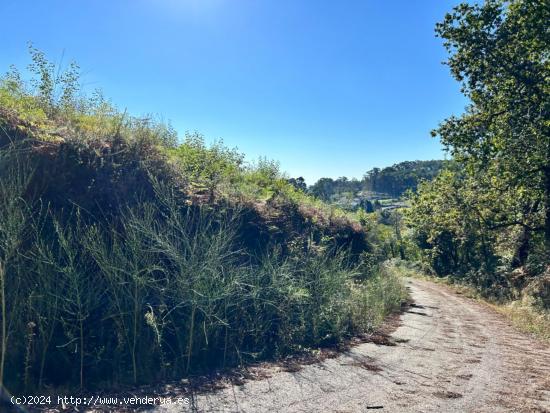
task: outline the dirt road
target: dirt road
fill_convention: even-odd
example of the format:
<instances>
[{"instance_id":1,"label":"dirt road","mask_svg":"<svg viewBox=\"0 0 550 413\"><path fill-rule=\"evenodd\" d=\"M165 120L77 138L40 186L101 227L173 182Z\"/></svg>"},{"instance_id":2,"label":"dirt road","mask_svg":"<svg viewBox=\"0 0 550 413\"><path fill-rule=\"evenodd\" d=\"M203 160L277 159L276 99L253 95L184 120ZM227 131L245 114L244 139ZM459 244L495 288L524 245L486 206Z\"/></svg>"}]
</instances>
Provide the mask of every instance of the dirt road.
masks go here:
<instances>
[{"instance_id":1,"label":"dirt road","mask_svg":"<svg viewBox=\"0 0 550 413\"><path fill-rule=\"evenodd\" d=\"M209 412L411 412L550 412L550 346L517 332L500 316L485 306L451 292L444 287L420 280L406 280L415 304L402 315L402 324L392 335L393 346L368 343L359 345L338 357L304 367L296 372L288 372L276 367L266 367L269 378L248 381L244 385L228 387L211 393L193 395L193 411ZM173 413L190 409L160 407L154 412Z\"/></svg>"}]
</instances>

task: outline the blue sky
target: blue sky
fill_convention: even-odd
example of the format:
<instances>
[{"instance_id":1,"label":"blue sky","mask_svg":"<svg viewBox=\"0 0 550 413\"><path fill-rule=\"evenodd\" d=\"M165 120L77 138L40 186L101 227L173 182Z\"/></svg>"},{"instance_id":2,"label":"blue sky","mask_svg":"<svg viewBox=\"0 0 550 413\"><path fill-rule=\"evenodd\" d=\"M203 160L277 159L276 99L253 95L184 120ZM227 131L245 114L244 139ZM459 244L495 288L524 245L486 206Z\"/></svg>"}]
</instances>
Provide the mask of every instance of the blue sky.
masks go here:
<instances>
[{"instance_id":1,"label":"blue sky","mask_svg":"<svg viewBox=\"0 0 550 413\"><path fill-rule=\"evenodd\" d=\"M220 137L230 146L237 146L251 160L263 155L279 161L282 168L292 176L304 176L309 185L320 177L360 177L373 166L383 167L406 160L443 158L440 144L428 132L448 115L461 113L466 103L442 61L447 57L440 40L434 37L434 25L459 1L439 0L412 1L408 0L128 0L60 1L1 0L0 5L3 38L0 56L0 71L5 72L11 63L24 68L28 63L27 42L31 41L52 59L59 59L63 54L79 63L84 73L84 83L90 90L99 86L115 104L135 115L155 113L169 119L179 132L200 131L209 141Z\"/></svg>"}]
</instances>

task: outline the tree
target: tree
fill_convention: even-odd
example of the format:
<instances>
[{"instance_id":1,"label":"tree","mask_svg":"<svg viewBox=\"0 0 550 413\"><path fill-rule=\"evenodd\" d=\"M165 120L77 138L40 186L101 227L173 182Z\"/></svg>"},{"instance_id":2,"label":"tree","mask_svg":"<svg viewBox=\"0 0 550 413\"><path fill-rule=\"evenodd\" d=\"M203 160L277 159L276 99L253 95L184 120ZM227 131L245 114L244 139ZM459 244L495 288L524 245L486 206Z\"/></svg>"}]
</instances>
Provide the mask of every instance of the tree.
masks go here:
<instances>
[{"instance_id":1,"label":"tree","mask_svg":"<svg viewBox=\"0 0 550 413\"><path fill-rule=\"evenodd\" d=\"M290 184L296 189L300 191L305 192L307 189L307 185L303 177L300 177L296 178L291 178L286 181Z\"/></svg>"},{"instance_id":2,"label":"tree","mask_svg":"<svg viewBox=\"0 0 550 413\"><path fill-rule=\"evenodd\" d=\"M374 206L372 202L370 200L366 200L363 202L363 206L364 210L368 213L372 213L375 212Z\"/></svg>"},{"instance_id":3,"label":"tree","mask_svg":"<svg viewBox=\"0 0 550 413\"><path fill-rule=\"evenodd\" d=\"M547 249L550 253L550 127L549 112L550 66L548 61L550 37L547 25L550 20L550 3L543 0L487 0L483 5L463 3L458 6L436 26L436 33L445 40L445 46L451 55L447 62L455 79L462 83L462 91L471 101L462 117L451 117L441 124L432 134L440 136L442 142L458 160L464 163L469 174L477 178L480 184L489 185L493 191L505 195L518 194L522 201L519 209L530 213L499 214L500 221L494 223L493 227L522 226L529 231L543 231ZM542 212L541 222L533 224L526 221ZM480 179L489 176L493 179Z\"/></svg>"},{"instance_id":4,"label":"tree","mask_svg":"<svg viewBox=\"0 0 550 413\"><path fill-rule=\"evenodd\" d=\"M488 231L488 227L492 221L490 211L486 206L485 198L480 193L474 179L468 177L463 174L451 171L443 171L434 181L421 183L416 193L410 193L410 208L406 209L405 213L409 226L413 228L417 244L424 252L424 256L428 264L438 275L457 274L464 274L471 270L483 269L484 274L490 274L495 265L494 246L494 233ZM471 280L479 284L480 280Z\"/></svg>"},{"instance_id":5,"label":"tree","mask_svg":"<svg viewBox=\"0 0 550 413\"><path fill-rule=\"evenodd\" d=\"M331 196L334 194L334 180L330 178L320 178L315 184L311 186L310 190L313 195L318 198L325 201L329 201Z\"/></svg>"},{"instance_id":6,"label":"tree","mask_svg":"<svg viewBox=\"0 0 550 413\"><path fill-rule=\"evenodd\" d=\"M364 181L369 182L370 185L367 187L371 190L375 191L376 186L380 172L380 168L373 168L373 169L369 171L365 174Z\"/></svg>"},{"instance_id":7,"label":"tree","mask_svg":"<svg viewBox=\"0 0 550 413\"><path fill-rule=\"evenodd\" d=\"M32 61L28 68L31 73L35 76L31 81L35 89L37 97L43 108L49 115L53 115L60 109L69 110L75 106L76 95L80 88L79 84L80 80L80 68L74 61L69 63L68 67L62 71L60 67L56 69L56 65L48 60L43 52L29 44L29 51L31 55Z\"/></svg>"}]
</instances>

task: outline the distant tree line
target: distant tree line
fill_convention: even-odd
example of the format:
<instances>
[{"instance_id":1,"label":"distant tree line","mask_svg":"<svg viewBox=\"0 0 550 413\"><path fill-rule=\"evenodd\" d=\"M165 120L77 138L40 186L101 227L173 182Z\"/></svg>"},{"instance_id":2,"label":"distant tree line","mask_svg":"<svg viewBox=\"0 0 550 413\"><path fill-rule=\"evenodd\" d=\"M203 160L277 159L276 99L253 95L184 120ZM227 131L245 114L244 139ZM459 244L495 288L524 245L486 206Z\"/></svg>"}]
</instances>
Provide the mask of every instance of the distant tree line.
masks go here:
<instances>
[{"instance_id":1,"label":"distant tree line","mask_svg":"<svg viewBox=\"0 0 550 413\"><path fill-rule=\"evenodd\" d=\"M440 171L449 165L450 161L438 160L430 160L426 161L407 161L395 164L389 167L383 168L374 168L368 171L361 180L342 177L337 179L327 178L321 178L313 185L309 189L312 194L318 198L327 201L331 201L334 196L347 193L355 195L361 191L369 191L383 193L395 198L402 196L409 189L415 191L421 181L425 180L429 181L438 175Z\"/></svg>"},{"instance_id":2,"label":"distant tree line","mask_svg":"<svg viewBox=\"0 0 550 413\"><path fill-rule=\"evenodd\" d=\"M347 177L341 177L336 179L328 178L320 178L314 185L310 186L309 191L316 197L325 201L331 201L334 195L349 193L354 194L364 189L363 182L354 178L349 180Z\"/></svg>"},{"instance_id":3,"label":"distant tree line","mask_svg":"<svg viewBox=\"0 0 550 413\"><path fill-rule=\"evenodd\" d=\"M394 197L399 197L405 193L409 189L415 191L419 183L424 180L431 180L438 175L441 170L448 166L449 161L439 160L430 160L426 161L405 161L386 168L373 168L366 173L362 181L366 190L377 192L386 193Z\"/></svg>"}]
</instances>

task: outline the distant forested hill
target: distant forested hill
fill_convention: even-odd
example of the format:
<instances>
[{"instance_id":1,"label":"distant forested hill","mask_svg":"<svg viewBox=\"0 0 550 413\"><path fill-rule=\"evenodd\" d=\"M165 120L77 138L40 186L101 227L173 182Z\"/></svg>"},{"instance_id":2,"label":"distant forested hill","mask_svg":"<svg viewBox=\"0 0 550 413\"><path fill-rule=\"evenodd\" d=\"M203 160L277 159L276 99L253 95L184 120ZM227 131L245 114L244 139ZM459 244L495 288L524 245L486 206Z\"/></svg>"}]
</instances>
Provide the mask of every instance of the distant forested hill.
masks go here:
<instances>
[{"instance_id":1,"label":"distant forested hill","mask_svg":"<svg viewBox=\"0 0 550 413\"><path fill-rule=\"evenodd\" d=\"M408 189L416 190L418 183L423 180L432 180L444 167L448 165L449 161L439 160L430 160L428 161L406 161L384 168L374 168L368 171L361 180L353 179L342 177L335 180L330 178L321 178L315 184L310 187L310 192L318 198L328 201L343 194L347 194L354 196L361 191L369 191L388 194L393 197L397 198L404 194Z\"/></svg>"},{"instance_id":2,"label":"distant forested hill","mask_svg":"<svg viewBox=\"0 0 550 413\"><path fill-rule=\"evenodd\" d=\"M442 160L429 160L427 161L405 161L383 169L373 168L366 173L362 181L365 185L365 189L376 192L386 193L395 197L399 197L409 189L416 190L418 183L422 180L431 180L450 162Z\"/></svg>"}]
</instances>

